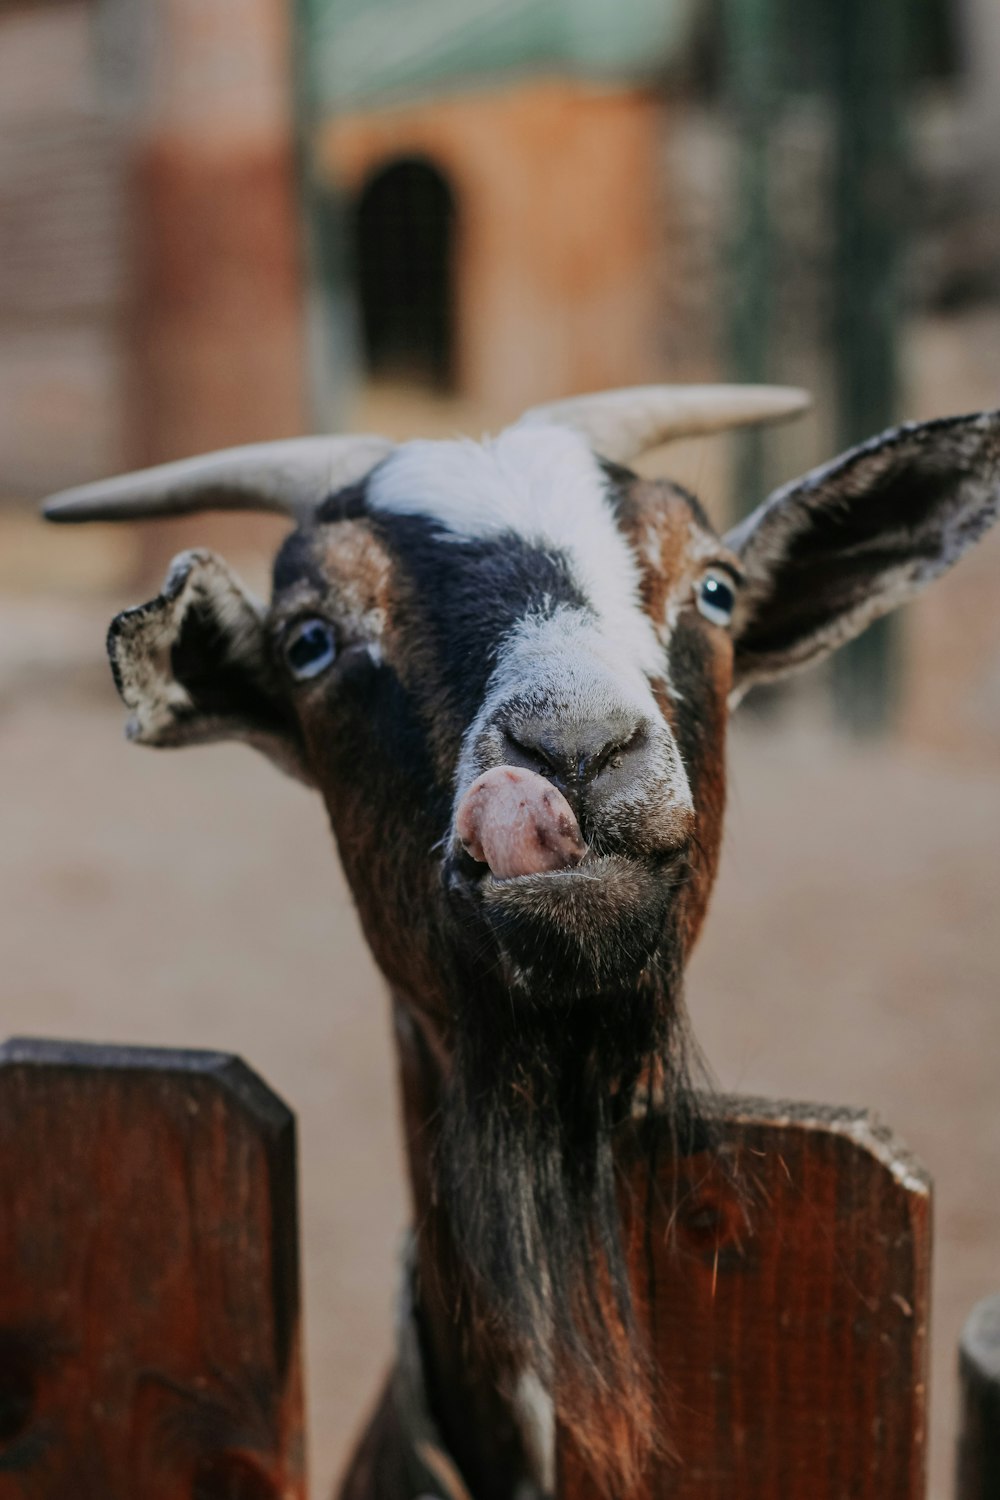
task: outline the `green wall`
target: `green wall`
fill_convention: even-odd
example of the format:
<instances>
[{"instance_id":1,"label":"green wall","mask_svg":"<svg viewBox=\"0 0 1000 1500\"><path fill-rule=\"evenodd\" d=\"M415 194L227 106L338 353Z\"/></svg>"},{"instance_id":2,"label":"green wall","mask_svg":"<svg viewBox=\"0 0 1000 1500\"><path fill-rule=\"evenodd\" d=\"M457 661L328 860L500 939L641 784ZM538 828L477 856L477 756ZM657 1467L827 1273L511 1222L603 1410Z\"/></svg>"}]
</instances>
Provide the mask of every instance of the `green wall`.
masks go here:
<instances>
[{"instance_id":1,"label":"green wall","mask_svg":"<svg viewBox=\"0 0 1000 1500\"><path fill-rule=\"evenodd\" d=\"M298 0L306 34L311 106L323 110L352 110L437 93L511 73L549 71L613 82L641 80L659 73L684 45L698 0L509 0Z\"/></svg>"}]
</instances>

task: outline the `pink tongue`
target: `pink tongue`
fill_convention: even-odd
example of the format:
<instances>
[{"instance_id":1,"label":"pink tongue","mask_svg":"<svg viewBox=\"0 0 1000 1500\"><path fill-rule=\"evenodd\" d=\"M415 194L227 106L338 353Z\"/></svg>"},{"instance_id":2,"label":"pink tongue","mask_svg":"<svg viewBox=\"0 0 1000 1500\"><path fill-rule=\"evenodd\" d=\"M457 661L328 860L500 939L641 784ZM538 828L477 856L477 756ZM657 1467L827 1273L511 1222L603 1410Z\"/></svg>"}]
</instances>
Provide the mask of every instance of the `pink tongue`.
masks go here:
<instances>
[{"instance_id":1,"label":"pink tongue","mask_svg":"<svg viewBox=\"0 0 1000 1500\"><path fill-rule=\"evenodd\" d=\"M561 792L546 779L526 769L502 765L486 772L475 781L461 801L456 816L457 833L467 853L478 862L487 864L495 877L506 878L561 869L578 864L587 852L574 812Z\"/></svg>"}]
</instances>

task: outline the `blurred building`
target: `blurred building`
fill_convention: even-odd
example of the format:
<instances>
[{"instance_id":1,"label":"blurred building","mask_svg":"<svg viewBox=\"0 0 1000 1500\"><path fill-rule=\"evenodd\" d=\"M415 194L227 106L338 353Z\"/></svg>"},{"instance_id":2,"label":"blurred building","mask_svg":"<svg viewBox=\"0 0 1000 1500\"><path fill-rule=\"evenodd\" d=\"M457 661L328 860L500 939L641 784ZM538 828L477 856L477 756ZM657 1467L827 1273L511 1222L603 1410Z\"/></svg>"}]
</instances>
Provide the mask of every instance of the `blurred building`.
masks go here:
<instances>
[{"instance_id":1,"label":"blurred building","mask_svg":"<svg viewBox=\"0 0 1000 1500\"><path fill-rule=\"evenodd\" d=\"M648 377L655 368L660 116L653 83L685 32L692 0L623 0L613 13L595 0L423 0L419 5L377 0L175 0L12 0L0 14L0 494L31 495L100 473L219 445L302 431L310 422L295 133L292 23L298 21L308 141L347 244L347 259L318 258L323 293L335 304L347 278L357 290L359 338L352 342L345 322L325 356L345 386L358 356L362 373L405 375L505 412L542 395Z\"/></svg>"},{"instance_id":2,"label":"blurred building","mask_svg":"<svg viewBox=\"0 0 1000 1500\"><path fill-rule=\"evenodd\" d=\"M740 153L750 132L733 108L734 8L709 0L348 0L4 0L0 5L0 500L16 500L122 468L359 417L349 398L358 387L443 393L463 404L434 408L366 405L359 416L392 432L487 427L540 398L653 378L714 379L730 371L734 298L768 347L760 375L809 384L819 397L812 420L767 437L768 472L776 481L829 455L837 446L830 359L834 119L829 92L831 39L844 14L832 0L773 0L744 14L770 18L765 87L750 120L765 136L770 242L751 264L739 253ZM995 0L930 0L910 12L920 59L905 102L914 170L895 185L906 252L899 320L900 414L921 416L1000 401L1000 11ZM921 738L1000 741L1000 599L992 544L906 619L904 723ZM701 490L721 520L728 504L753 504L762 485L732 499L724 447L700 444L678 476ZM197 540L260 550L267 519L199 520ZM153 527L141 533L147 566L157 566L183 539Z\"/></svg>"},{"instance_id":3,"label":"blurred building","mask_svg":"<svg viewBox=\"0 0 1000 1500\"><path fill-rule=\"evenodd\" d=\"M321 184L338 196L359 293L359 338L365 366L371 374L420 378L470 397L492 412L508 416L538 398L652 378L658 367L663 242L659 229L666 191L662 162L664 70L689 40L694 5L685 0L512 0L307 0L310 105Z\"/></svg>"},{"instance_id":4,"label":"blurred building","mask_svg":"<svg viewBox=\"0 0 1000 1500\"><path fill-rule=\"evenodd\" d=\"M91 58L91 8L82 0L72 4L21 4L0 11L0 491L34 493L51 483L101 471L121 460L124 444L124 373L118 333L128 276L125 236L127 169L125 143L114 119L102 108Z\"/></svg>"},{"instance_id":5,"label":"blurred building","mask_svg":"<svg viewBox=\"0 0 1000 1500\"><path fill-rule=\"evenodd\" d=\"M726 369L725 248L731 243L733 126L726 107L723 10L703 0L371 0L6 0L0 17L0 495L26 495L123 466L311 426L318 410L343 421L346 402L321 402L316 371L325 363L343 395L355 375L397 378L466 397L493 420L545 396L656 377L705 378ZM922 111L918 127L925 180L912 264L919 301L944 307L997 295L999 170L995 141L1000 48L995 0L934 0L925 51L948 85L948 107ZM830 152L807 61L776 109L771 141L777 331L774 375L813 378L824 335L830 247L824 196ZM298 152L309 165L315 312L325 305L340 317L309 319L313 356L307 348ZM802 26L782 30L808 53Z\"/></svg>"},{"instance_id":6,"label":"blurred building","mask_svg":"<svg viewBox=\"0 0 1000 1500\"><path fill-rule=\"evenodd\" d=\"M121 468L261 436L296 433L307 425L297 202L294 184L289 20L284 0L12 0L0 14L0 495L29 495Z\"/></svg>"}]
</instances>

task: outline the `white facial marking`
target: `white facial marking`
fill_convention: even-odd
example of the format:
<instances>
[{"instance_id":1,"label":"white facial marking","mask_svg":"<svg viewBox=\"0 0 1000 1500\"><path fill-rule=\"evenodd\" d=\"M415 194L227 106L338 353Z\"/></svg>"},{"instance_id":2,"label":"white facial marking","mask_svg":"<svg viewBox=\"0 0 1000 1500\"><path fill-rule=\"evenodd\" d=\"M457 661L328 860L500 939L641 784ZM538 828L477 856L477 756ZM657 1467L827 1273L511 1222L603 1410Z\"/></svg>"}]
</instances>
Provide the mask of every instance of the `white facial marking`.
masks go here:
<instances>
[{"instance_id":1,"label":"white facial marking","mask_svg":"<svg viewBox=\"0 0 1000 1500\"><path fill-rule=\"evenodd\" d=\"M505 639L479 711L464 736L456 773L456 806L479 774L503 759L503 738L495 723L507 703L527 691L573 722L612 720L623 712L644 726L651 742L642 777L623 796L626 802L647 799L689 811L694 805L690 785L675 739L661 716L649 680L609 637L600 620L565 604L549 616L529 616L517 624ZM613 821L616 804L608 801L604 814Z\"/></svg>"},{"instance_id":2,"label":"white facial marking","mask_svg":"<svg viewBox=\"0 0 1000 1500\"><path fill-rule=\"evenodd\" d=\"M637 562L614 517L602 469L583 438L569 430L543 426L514 426L480 444L470 441L414 441L401 446L371 476L367 499L372 508L402 515L423 515L440 524L442 535L457 542L514 533L532 546L557 550L567 558L575 582L599 620L602 632L632 667L652 677L664 675L664 657L652 625L639 603Z\"/></svg>"},{"instance_id":3,"label":"white facial marking","mask_svg":"<svg viewBox=\"0 0 1000 1500\"><path fill-rule=\"evenodd\" d=\"M654 679L668 683L666 645L640 604L638 561L616 521L602 468L582 437L570 431L542 425L510 428L491 441L417 442L403 445L372 474L367 498L372 509L427 517L438 524L442 538L455 543L513 533L531 546L560 552L587 607L563 604L524 616L503 639L481 708L465 735L456 775L456 806L478 775L503 759L503 743L496 722L507 702L527 693L576 723L624 717L644 726L650 745L642 780L632 787L627 800L691 810L690 785L674 737L662 717L651 684ZM613 820L617 809L609 804L605 814Z\"/></svg>"},{"instance_id":4,"label":"white facial marking","mask_svg":"<svg viewBox=\"0 0 1000 1500\"><path fill-rule=\"evenodd\" d=\"M555 1462L556 1458L556 1441L554 1404L550 1393L535 1370L529 1367L519 1372L512 1402L516 1418L534 1467L536 1480L544 1496L554 1494L556 1486Z\"/></svg>"}]
</instances>

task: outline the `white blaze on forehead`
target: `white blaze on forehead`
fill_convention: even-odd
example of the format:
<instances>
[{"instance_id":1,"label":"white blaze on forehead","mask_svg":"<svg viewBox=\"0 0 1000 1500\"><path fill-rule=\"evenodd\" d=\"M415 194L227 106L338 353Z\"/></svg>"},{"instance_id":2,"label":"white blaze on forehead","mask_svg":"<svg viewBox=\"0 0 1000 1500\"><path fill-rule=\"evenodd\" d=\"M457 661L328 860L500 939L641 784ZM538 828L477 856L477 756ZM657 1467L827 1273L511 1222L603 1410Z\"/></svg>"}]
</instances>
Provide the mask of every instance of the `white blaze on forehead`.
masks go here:
<instances>
[{"instance_id":1,"label":"white blaze on forehead","mask_svg":"<svg viewBox=\"0 0 1000 1500\"><path fill-rule=\"evenodd\" d=\"M582 437L568 430L545 426L515 426L479 444L471 441L415 441L402 445L370 477L367 502L375 509L402 515L422 515L438 523L443 536L456 542L495 537L511 532L532 546L558 551L566 557L575 583L600 621L603 634L645 675L662 676L665 662L652 625L640 606L637 559L616 523L602 468Z\"/></svg>"},{"instance_id":2,"label":"white blaze on forehead","mask_svg":"<svg viewBox=\"0 0 1000 1500\"><path fill-rule=\"evenodd\" d=\"M627 795L691 807L690 788L678 747L657 706L650 679L667 679L666 652L639 601L639 562L616 522L605 475L583 437L558 427L514 427L484 443L413 441L396 450L370 477L367 502L374 510L427 517L438 525L443 539L455 543L514 534L529 545L562 554L587 609L560 602L553 609L527 613L504 637L480 710L465 734L456 772L456 806L477 777L504 760L505 751L499 723L509 705L526 697L545 704L555 720L581 724L623 717L645 726L651 739L642 781Z\"/></svg>"}]
</instances>

